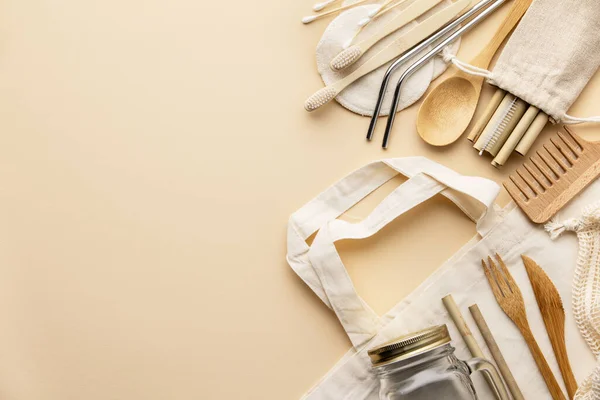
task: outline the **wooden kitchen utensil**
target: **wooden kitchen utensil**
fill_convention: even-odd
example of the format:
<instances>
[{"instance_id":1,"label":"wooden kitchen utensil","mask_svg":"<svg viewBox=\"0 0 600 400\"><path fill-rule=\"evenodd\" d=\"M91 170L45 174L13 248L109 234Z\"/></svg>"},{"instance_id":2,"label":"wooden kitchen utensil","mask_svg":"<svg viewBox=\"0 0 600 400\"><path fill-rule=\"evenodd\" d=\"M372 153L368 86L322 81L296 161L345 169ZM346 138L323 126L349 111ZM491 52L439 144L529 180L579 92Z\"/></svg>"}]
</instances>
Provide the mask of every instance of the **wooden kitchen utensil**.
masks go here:
<instances>
[{"instance_id":1,"label":"wooden kitchen utensil","mask_svg":"<svg viewBox=\"0 0 600 400\"><path fill-rule=\"evenodd\" d=\"M313 111L327 103L338 95L343 90L352 83L358 79L397 57L431 35L455 17L465 8L470 4L471 0L458 0L458 1L443 9L423 21L414 28L405 33L352 72L338 81L317 91L306 100L304 108L308 111Z\"/></svg>"},{"instance_id":2,"label":"wooden kitchen utensil","mask_svg":"<svg viewBox=\"0 0 600 400\"><path fill-rule=\"evenodd\" d=\"M387 23L380 28L377 33L347 48L334 57L330 63L330 67L335 71L339 71L353 64L375 44L389 35L417 18L428 11L442 0L417 0L394 17Z\"/></svg>"},{"instance_id":3,"label":"wooden kitchen utensil","mask_svg":"<svg viewBox=\"0 0 600 400\"><path fill-rule=\"evenodd\" d=\"M565 400L565 398L531 330L527 319L524 301L521 292L505 264L497 253L496 258L500 266L499 268L489 256L487 266L485 260L481 260L484 272L494 295L498 303L504 312L515 324L520 331L528 346L548 388L554 400L560 399Z\"/></svg>"},{"instance_id":4,"label":"wooden kitchen utensil","mask_svg":"<svg viewBox=\"0 0 600 400\"><path fill-rule=\"evenodd\" d=\"M549 139L550 143L544 145L544 149L539 151L527 161L503 184L516 203L531 220L536 223L542 223L546 222L579 193L600 175L600 143L594 143L583 140L568 128L564 127L565 133L560 131L554 136Z\"/></svg>"},{"instance_id":5,"label":"wooden kitchen utensil","mask_svg":"<svg viewBox=\"0 0 600 400\"><path fill-rule=\"evenodd\" d=\"M529 257L521 255L538 304L549 337L570 399L573 399L577 390L577 383L574 377L569 361L566 348L565 337L565 314L561 298L556 287L547 275L539 265Z\"/></svg>"},{"instance_id":6,"label":"wooden kitchen utensil","mask_svg":"<svg viewBox=\"0 0 600 400\"><path fill-rule=\"evenodd\" d=\"M444 146L454 142L465 132L475 112L480 95L484 77L470 75L462 71L458 70L454 75L448 78L429 93L420 108L417 121L417 129L419 134L427 143L437 146ZM530 6L533 0L515 0L510 12L487 46L471 61L471 65L481 68L488 68L493 57L505 39L514 28Z\"/></svg>"}]
</instances>

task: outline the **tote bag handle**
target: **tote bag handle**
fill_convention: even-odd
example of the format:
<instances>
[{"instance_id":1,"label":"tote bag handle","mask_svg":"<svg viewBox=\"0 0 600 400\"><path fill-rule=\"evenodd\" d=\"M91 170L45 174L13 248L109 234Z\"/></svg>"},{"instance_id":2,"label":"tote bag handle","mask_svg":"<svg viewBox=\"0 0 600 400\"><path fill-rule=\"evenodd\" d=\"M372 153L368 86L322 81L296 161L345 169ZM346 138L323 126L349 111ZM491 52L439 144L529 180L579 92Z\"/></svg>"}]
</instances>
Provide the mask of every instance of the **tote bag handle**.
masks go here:
<instances>
[{"instance_id":1,"label":"tote bag handle","mask_svg":"<svg viewBox=\"0 0 600 400\"><path fill-rule=\"evenodd\" d=\"M288 263L307 285L335 312L355 347L359 347L375 335L380 328L380 318L358 295L335 247L335 242L344 239L359 239L371 236L400 215L439 193L450 199L471 219L477 223L477 231L482 237L498 221L492 205L500 189L496 183L483 178L462 176L451 170L423 157L390 159L374 162L355 171L330 187L291 216L288 227ZM358 223L350 223L335 219L399 173L410 178L385 198L364 220ZM311 247L306 243L306 239L318 231Z\"/></svg>"}]
</instances>

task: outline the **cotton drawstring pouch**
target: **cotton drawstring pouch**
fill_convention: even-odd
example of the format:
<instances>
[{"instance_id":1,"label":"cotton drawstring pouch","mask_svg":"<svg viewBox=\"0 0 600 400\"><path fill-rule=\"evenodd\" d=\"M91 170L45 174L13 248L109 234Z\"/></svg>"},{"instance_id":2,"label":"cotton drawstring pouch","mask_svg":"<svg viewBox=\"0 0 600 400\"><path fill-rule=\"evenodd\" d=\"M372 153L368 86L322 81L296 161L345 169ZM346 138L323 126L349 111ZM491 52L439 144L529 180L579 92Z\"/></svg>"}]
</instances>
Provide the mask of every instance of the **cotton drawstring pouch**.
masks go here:
<instances>
[{"instance_id":1,"label":"cotton drawstring pouch","mask_svg":"<svg viewBox=\"0 0 600 400\"><path fill-rule=\"evenodd\" d=\"M363 167L336 183L291 216L288 227L288 263L300 277L336 315L350 338L352 349L302 399L356 400L378 400L379 381L372 371L367 349L402 335L435 325L448 324L458 357L468 357L469 353L453 323L448 317L440 299L451 292L462 310L476 302L485 316L526 398L537 399L550 398L550 394L520 333L498 306L481 267L481 259L495 253L500 254L523 292L530 324L555 376L560 377L560 372L525 270L520 260L520 254L527 254L542 266L557 287L565 304L567 346L577 380L581 383L595 364L595 359L578 330L569 301L577 251L576 241L567 239L553 242L542 227L534 224L512 203L503 210L493 204L500 187L484 178L462 176L423 157L382 160ZM380 318L357 293L336 249L335 241L346 239L360 239L375 235L384 226L412 208L439 193L455 203L476 225L477 235L411 294ZM336 218L398 173L410 178L390 194L362 222L350 223ZM575 216L582 203L600 195L600 185L597 181L563 211L568 215ZM488 388L475 381L479 399L493 398ZM474 329L474 335L482 347L487 358L491 356L478 332ZM305 240L316 232L311 246ZM474 326L466 312L467 322Z\"/></svg>"},{"instance_id":2,"label":"cotton drawstring pouch","mask_svg":"<svg viewBox=\"0 0 600 400\"><path fill-rule=\"evenodd\" d=\"M600 3L596 0L534 0L507 43L492 71L475 68L459 60L448 52L443 55L445 59L452 62L465 72L486 77L490 83L513 94L548 114L553 122L558 123L572 124L584 122L600 122L600 117L579 118L568 115L568 110L580 94L600 65Z\"/></svg>"}]
</instances>

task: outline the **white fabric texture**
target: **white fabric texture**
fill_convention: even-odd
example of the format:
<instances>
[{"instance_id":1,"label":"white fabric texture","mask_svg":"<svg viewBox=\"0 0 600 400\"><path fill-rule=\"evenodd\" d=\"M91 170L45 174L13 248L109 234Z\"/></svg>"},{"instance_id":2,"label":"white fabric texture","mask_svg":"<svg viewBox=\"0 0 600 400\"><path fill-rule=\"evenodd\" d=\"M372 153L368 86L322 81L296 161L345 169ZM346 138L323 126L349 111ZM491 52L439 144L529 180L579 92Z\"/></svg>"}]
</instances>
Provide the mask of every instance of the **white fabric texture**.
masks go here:
<instances>
[{"instance_id":1,"label":"white fabric texture","mask_svg":"<svg viewBox=\"0 0 600 400\"><path fill-rule=\"evenodd\" d=\"M485 316L526 398L537 399L550 398L548 390L520 333L496 303L480 264L481 259L498 252L507 263L525 298L529 321L535 336L555 375L561 376L532 290L520 258L525 253L541 265L556 285L565 303L567 345L576 378L581 382L595 364L595 359L578 331L569 302L571 283L576 264L577 242L568 238L553 243L542 227L532 224L513 203L502 211L493 206L499 186L484 178L465 177L422 157L383 160L367 165L339 181L291 216L288 228L288 263L307 284L336 315L349 336L353 347L321 381L302 398L307 399L378 400L379 381L372 371L367 349L407 333L443 323L448 325L459 357L466 359L470 357L465 345L442 305L441 298L452 293L473 331L487 358L492 359L466 308L476 302ZM413 207L439 193L449 198L476 223L478 234L417 289L382 317L377 316L356 292L335 247L335 242L344 238L361 239L375 234L385 225ZM411 178L384 199L366 219L355 224L337 220L338 216L399 173ZM582 201L589 203L592 197L600 195L600 183L594 183L563 212L568 216L575 215ZM475 384L480 399L492 398L488 388L476 377ZM310 247L305 240L316 232L315 239Z\"/></svg>"},{"instance_id":2,"label":"white fabric texture","mask_svg":"<svg viewBox=\"0 0 600 400\"><path fill-rule=\"evenodd\" d=\"M576 232L579 243L579 252L576 271L573 282L573 293L572 300L575 319L580 331L596 358L600 359L600 203L596 203L585 210L582 217L569 219L562 222L550 222L545 228L551 233L551 237L555 239L566 231ZM579 387L575 397L576 400L591 400L600 399L600 361Z\"/></svg>"},{"instance_id":3,"label":"white fabric texture","mask_svg":"<svg viewBox=\"0 0 600 400\"><path fill-rule=\"evenodd\" d=\"M597 0L579 0L575 1L555 0L534 0L532 4L506 45L493 70L490 79L491 83L513 94L546 112L554 121L570 123L585 122L597 122L595 118L579 118L569 117L566 113L600 65L600 6Z\"/></svg>"},{"instance_id":4,"label":"white fabric texture","mask_svg":"<svg viewBox=\"0 0 600 400\"><path fill-rule=\"evenodd\" d=\"M450 0L444 0L438 5L420 17L380 41L353 65L342 71L335 71L330 68L330 61L341 52L348 41L352 39L358 30L358 22L368 16L369 12L377 8L377 4L372 4L355 7L342 13L329 24L317 46L316 53L317 68L326 86L332 84L346 76L401 35L417 26L419 22L451 4ZM336 97L336 101L344 107L351 111L364 116L372 116L384 74L391 63L391 61L353 83ZM440 57L436 57L424 66L409 79L403 89L398 111L403 109L413 104L421 98L429 86L430 82L446 70L447 65ZM407 1L406 3L375 19L364 28L357 36L354 43L372 35L414 1ZM418 55L397 70L392 76L381 111L381 115L388 115L391 107L392 97L389 92L394 90L396 83L401 75L410 65L432 48L428 48ZM452 54L456 53L460 46L460 40L447 47L448 51Z\"/></svg>"}]
</instances>

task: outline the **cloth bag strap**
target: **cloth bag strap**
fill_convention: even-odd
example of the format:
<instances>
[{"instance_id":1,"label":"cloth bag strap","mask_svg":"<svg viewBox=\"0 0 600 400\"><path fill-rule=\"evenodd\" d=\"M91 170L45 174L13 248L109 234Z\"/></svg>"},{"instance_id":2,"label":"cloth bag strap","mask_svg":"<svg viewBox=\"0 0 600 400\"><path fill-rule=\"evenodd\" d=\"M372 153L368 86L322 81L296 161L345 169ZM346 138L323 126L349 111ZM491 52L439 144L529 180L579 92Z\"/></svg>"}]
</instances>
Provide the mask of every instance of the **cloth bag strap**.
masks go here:
<instances>
[{"instance_id":1,"label":"cloth bag strap","mask_svg":"<svg viewBox=\"0 0 600 400\"><path fill-rule=\"evenodd\" d=\"M355 347L359 347L378 331L380 318L358 295L335 248L335 241L350 238L357 239L371 236L398 216L439 193L453 201L471 219L477 223L477 231L483 237L498 219L492 207L499 190L499 185L484 178L462 176L453 171L423 157L413 157L382 160L366 165L337 182L291 216L288 227L288 262L294 270L328 307L335 311ZM399 173L410 178L384 199L366 219L356 225L335 219ZM305 240L319 230L311 247Z\"/></svg>"}]
</instances>

